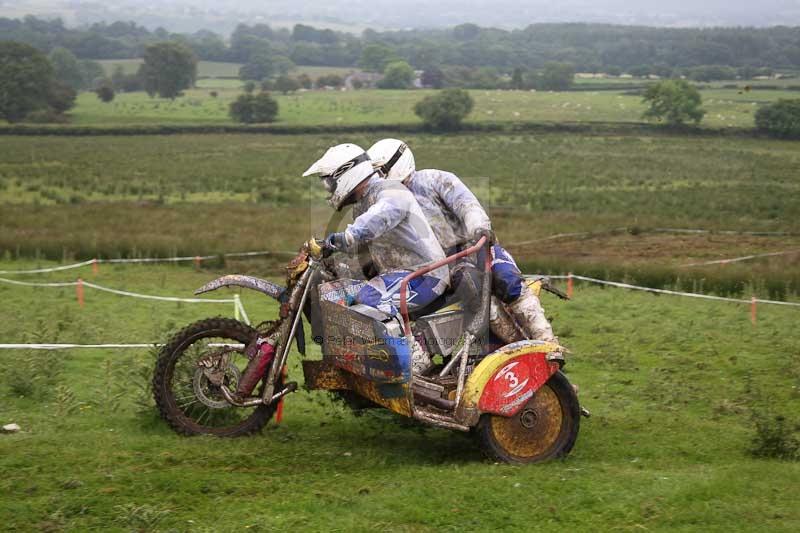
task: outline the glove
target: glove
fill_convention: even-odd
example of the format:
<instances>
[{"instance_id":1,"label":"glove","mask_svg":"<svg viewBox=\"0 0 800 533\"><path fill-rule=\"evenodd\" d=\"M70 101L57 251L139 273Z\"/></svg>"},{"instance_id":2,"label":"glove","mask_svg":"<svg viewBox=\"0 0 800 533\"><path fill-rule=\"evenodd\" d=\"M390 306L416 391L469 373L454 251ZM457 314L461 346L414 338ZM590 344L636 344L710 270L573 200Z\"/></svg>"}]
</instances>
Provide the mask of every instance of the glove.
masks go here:
<instances>
[{"instance_id":1,"label":"glove","mask_svg":"<svg viewBox=\"0 0 800 533\"><path fill-rule=\"evenodd\" d=\"M344 232L331 233L325 240L324 243L327 248L337 251L344 251L347 246L346 238Z\"/></svg>"},{"instance_id":2,"label":"glove","mask_svg":"<svg viewBox=\"0 0 800 533\"><path fill-rule=\"evenodd\" d=\"M489 245L496 243L496 237L494 233L491 229L479 228L473 232L472 238L472 242L475 243L483 237L486 237L487 241L486 244Z\"/></svg>"}]
</instances>

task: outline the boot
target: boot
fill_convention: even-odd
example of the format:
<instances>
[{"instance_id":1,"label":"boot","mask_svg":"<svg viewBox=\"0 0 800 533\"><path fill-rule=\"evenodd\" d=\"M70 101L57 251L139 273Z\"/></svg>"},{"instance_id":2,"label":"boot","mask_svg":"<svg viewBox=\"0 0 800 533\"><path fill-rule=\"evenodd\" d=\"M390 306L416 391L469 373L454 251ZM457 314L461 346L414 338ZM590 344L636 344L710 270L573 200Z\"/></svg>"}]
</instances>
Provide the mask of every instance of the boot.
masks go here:
<instances>
[{"instance_id":1,"label":"boot","mask_svg":"<svg viewBox=\"0 0 800 533\"><path fill-rule=\"evenodd\" d=\"M412 373L415 375L422 375L432 367L432 361L429 354L424 349L417 340L412 337L409 341L411 350L412 362Z\"/></svg>"},{"instance_id":2,"label":"boot","mask_svg":"<svg viewBox=\"0 0 800 533\"><path fill-rule=\"evenodd\" d=\"M538 340L558 343L558 339L554 335L552 328L545 315L545 312L538 298L527 285L523 285L523 288L520 297L508 306L508 308L519 326L526 337L531 340Z\"/></svg>"},{"instance_id":3,"label":"boot","mask_svg":"<svg viewBox=\"0 0 800 533\"><path fill-rule=\"evenodd\" d=\"M510 315L503 303L497 297L492 296L490 311L490 323L491 331L505 344L509 344L523 340L525 337L516 323L514 319Z\"/></svg>"}]
</instances>

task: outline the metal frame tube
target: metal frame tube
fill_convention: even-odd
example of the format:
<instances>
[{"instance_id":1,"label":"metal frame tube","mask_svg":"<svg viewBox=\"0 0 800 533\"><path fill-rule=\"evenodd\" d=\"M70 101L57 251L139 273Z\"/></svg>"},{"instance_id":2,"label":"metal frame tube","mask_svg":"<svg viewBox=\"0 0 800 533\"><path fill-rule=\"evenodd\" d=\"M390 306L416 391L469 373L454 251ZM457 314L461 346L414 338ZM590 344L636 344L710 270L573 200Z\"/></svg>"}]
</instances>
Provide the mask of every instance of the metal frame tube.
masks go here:
<instances>
[{"instance_id":1,"label":"metal frame tube","mask_svg":"<svg viewBox=\"0 0 800 533\"><path fill-rule=\"evenodd\" d=\"M288 333L284 338L284 343L280 357L274 360L268 376L267 382L262 396L264 404L271 404L273 396L277 374L284 367L293 340L298 323L302 316L302 310L308 295L311 285L309 282L311 275L315 269L316 262L310 261L309 266L303 276L301 283L304 284L302 295L298 306L289 306L294 309L295 314Z\"/></svg>"}]
</instances>

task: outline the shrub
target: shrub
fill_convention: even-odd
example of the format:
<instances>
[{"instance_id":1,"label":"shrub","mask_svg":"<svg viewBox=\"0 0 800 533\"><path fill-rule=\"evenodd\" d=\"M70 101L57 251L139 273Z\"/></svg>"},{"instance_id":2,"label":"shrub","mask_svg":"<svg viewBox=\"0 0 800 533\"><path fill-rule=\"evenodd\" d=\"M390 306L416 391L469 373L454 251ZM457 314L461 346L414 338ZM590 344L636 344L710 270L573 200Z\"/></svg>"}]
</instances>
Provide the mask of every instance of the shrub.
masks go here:
<instances>
[{"instance_id":1,"label":"shrub","mask_svg":"<svg viewBox=\"0 0 800 533\"><path fill-rule=\"evenodd\" d=\"M295 79L288 76L282 75L277 78L274 83L274 89L284 94L296 91L300 88L300 83Z\"/></svg>"},{"instance_id":2,"label":"shrub","mask_svg":"<svg viewBox=\"0 0 800 533\"><path fill-rule=\"evenodd\" d=\"M787 420L784 416L771 414L767 415L763 413L754 413L753 418L755 429L751 442L750 453L756 457L789 460L800 460L800 441L797 436L800 429L797 425Z\"/></svg>"},{"instance_id":3,"label":"shrub","mask_svg":"<svg viewBox=\"0 0 800 533\"><path fill-rule=\"evenodd\" d=\"M97 96L102 102L107 103L113 101L115 94L113 87L110 85L103 85L96 89Z\"/></svg>"},{"instance_id":4,"label":"shrub","mask_svg":"<svg viewBox=\"0 0 800 533\"><path fill-rule=\"evenodd\" d=\"M474 103L468 92L460 89L445 89L435 95L429 96L417 103L414 108L415 113L430 127L436 129L452 130L460 128L462 121L472 110Z\"/></svg>"},{"instance_id":5,"label":"shrub","mask_svg":"<svg viewBox=\"0 0 800 533\"><path fill-rule=\"evenodd\" d=\"M254 123L263 123L274 122L278 114L278 103L266 92L261 92L257 94L247 93L239 96L230 106L229 113L232 118L238 122L249 124Z\"/></svg>"},{"instance_id":6,"label":"shrub","mask_svg":"<svg viewBox=\"0 0 800 533\"><path fill-rule=\"evenodd\" d=\"M340 87L344 84L344 80L341 76L334 74L329 74L318 77L316 83L318 87L327 87L325 86L334 87Z\"/></svg>"},{"instance_id":7,"label":"shrub","mask_svg":"<svg viewBox=\"0 0 800 533\"><path fill-rule=\"evenodd\" d=\"M702 99L698 90L684 80L666 80L650 86L646 90L642 101L650 106L643 114L643 118L654 118L660 121L664 120L670 125L681 125L689 121L699 124L706 112L701 107Z\"/></svg>"},{"instance_id":8,"label":"shrub","mask_svg":"<svg viewBox=\"0 0 800 533\"><path fill-rule=\"evenodd\" d=\"M788 138L800 138L800 99L782 99L777 102L762 106L756 113L755 119L758 130L775 137Z\"/></svg>"},{"instance_id":9,"label":"shrub","mask_svg":"<svg viewBox=\"0 0 800 533\"><path fill-rule=\"evenodd\" d=\"M378 87L382 89L405 89L409 88L414 80L414 71L410 65L404 61L397 61L388 64L385 69L383 79L378 82Z\"/></svg>"}]
</instances>

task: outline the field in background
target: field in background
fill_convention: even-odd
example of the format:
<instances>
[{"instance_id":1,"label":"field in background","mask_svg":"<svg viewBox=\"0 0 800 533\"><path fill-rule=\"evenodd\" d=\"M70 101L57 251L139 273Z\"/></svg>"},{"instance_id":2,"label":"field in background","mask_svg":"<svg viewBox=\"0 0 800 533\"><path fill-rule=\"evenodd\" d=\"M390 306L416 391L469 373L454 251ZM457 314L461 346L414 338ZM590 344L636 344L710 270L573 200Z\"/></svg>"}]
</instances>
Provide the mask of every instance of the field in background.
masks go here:
<instances>
[{"instance_id":1,"label":"field in background","mask_svg":"<svg viewBox=\"0 0 800 533\"><path fill-rule=\"evenodd\" d=\"M153 364L148 350L2 353L0 418L22 425L21 434L0 436L1 519L7 528L84 530L94 528L218 531L286 529L302 522L307 529L482 530L499 528L530 529L532 525L573 529L676 529L737 530L747 526L792 532L800 527L800 513L795 486L800 464L752 458L753 416L765 421L798 412L800 376L795 309L761 306L758 327L751 327L746 306L579 287L572 303L545 297L545 305L563 342L573 350L567 368L593 418L583 421L577 445L568 460L525 469L485 463L471 440L460 434L411 426L386 412L373 412L357 419L324 394L299 392L287 398L284 424L247 439L178 438L140 402L148 397L143 383ZM182 324L213 314L232 315L228 305L193 305L141 301L87 291L85 308L78 309L73 289L36 289L0 285L0 338L5 342L143 342L161 340ZM61 280L81 275L100 284L151 294L184 296L219 273L186 267L101 265L97 277L89 269L38 277L39 282ZM244 291L244 304L254 321L272 317L278 310L268 299ZM12 393L40 374L44 361L48 378L25 394ZM228 267L259 274L260 260ZM31 267L33 262L0 262L0 269ZM295 354L289 376L301 379Z\"/></svg>"},{"instance_id":2,"label":"field in background","mask_svg":"<svg viewBox=\"0 0 800 533\"><path fill-rule=\"evenodd\" d=\"M232 77L237 79L239 69L242 64L225 62L205 61L202 60L198 62L198 68L197 75L199 79L206 78ZM137 72L139 67L143 61L142 59L111 59L107 60L100 60L98 61L103 67L107 75L110 77L117 65L122 66L125 74L133 74Z\"/></svg>"},{"instance_id":3,"label":"field in background","mask_svg":"<svg viewBox=\"0 0 800 533\"><path fill-rule=\"evenodd\" d=\"M238 78L239 70L242 65L238 63L207 61L200 60L198 64L197 80L213 83L221 81L219 80L210 81L208 78ZM305 74L314 79L320 76L332 74L345 75L360 69L353 67L305 66L296 66L289 74L293 76ZM103 67L108 77L112 74L117 65L121 65L126 74L136 73L143 60L139 59L111 59L98 61Z\"/></svg>"},{"instance_id":4,"label":"field in background","mask_svg":"<svg viewBox=\"0 0 800 533\"><path fill-rule=\"evenodd\" d=\"M737 265L682 268L689 263L800 249L800 183L797 179L800 157L796 143L735 137L619 136L548 133L536 135L482 134L407 136L420 167L446 168L459 174L489 208L497 234L527 269L555 273L573 272L613 279L626 279L651 287L671 287L747 297L751 292L778 299L800 292L800 253L766 258ZM62 258L198 255L249 250L294 250L311 235L323 236L332 214L316 181L299 176L331 144L349 141L365 146L388 134L369 135L200 135L101 137L7 137L0 139L9 150L0 155L0 256ZM647 231L658 227L745 231L783 231L794 235L764 237L665 234ZM540 237L577 232L593 234L536 242Z\"/></svg>"},{"instance_id":5,"label":"field in background","mask_svg":"<svg viewBox=\"0 0 800 533\"><path fill-rule=\"evenodd\" d=\"M472 90L475 108L466 120L470 123L574 122L644 122L641 116L645 108L639 95L606 91L559 92L495 91ZM239 80L207 80L199 80L200 88L186 91L185 96L174 101L149 97L144 93L118 94L112 103L103 103L92 93L80 93L76 106L70 113L73 123L78 125L211 124L233 123L228 115L229 104L242 92ZM375 90L355 91L318 91L300 92L288 95L275 94L280 106L278 124L295 125L407 124L420 123L413 111L414 104L434 91L426 90L404 91ZM797 91L764 90L746 93L735 89L711 89L703 91L704 107L708 112L703 124L712 127L753 127L757 105L779 99L797 97Z\"/></svg>"}]
</instances>

